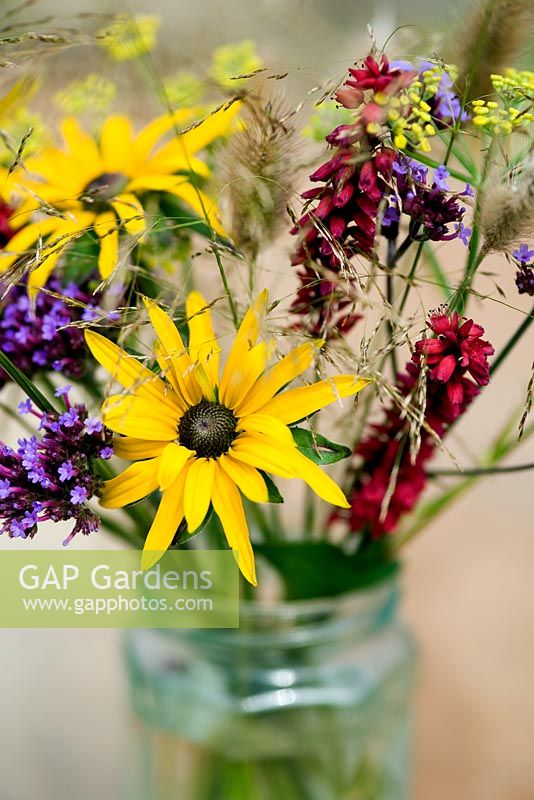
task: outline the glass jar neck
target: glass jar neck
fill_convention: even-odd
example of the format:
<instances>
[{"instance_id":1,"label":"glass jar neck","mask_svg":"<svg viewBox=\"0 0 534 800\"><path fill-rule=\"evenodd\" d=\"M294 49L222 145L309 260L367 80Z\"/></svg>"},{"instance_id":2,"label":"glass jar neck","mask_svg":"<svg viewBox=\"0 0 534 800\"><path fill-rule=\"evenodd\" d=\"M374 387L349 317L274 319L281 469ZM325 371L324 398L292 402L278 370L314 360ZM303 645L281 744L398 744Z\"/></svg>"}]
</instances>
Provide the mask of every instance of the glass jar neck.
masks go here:
<instances>
[{"instance_id":1,"label":"glass jar neck","mask_svg":"<svg viewBox=\"0 0 534 800\"><path fill-rule=\"evenodd\" d=\"M338 650L375 635L394 622L398 605L399 589L396 580L389 580L376 586L331 598L291 602L261 603L246 601L240 604L240 629L210 629L190 631L182 631L178 634L200 657L204 656L212 660L240 659L239 653L251 653L256 662L279 657L282 651L288 655L303 651L322 650L326 648Z\"/></svg>"}]
</instances>

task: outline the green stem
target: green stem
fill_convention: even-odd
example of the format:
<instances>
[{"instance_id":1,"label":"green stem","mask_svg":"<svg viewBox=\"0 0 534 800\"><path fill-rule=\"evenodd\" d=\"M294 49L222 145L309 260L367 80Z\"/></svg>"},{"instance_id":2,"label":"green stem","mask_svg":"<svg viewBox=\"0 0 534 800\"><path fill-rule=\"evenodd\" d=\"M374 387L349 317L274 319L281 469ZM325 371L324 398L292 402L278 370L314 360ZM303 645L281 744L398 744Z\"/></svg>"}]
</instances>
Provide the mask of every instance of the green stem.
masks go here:
<instances>
[{"instance_id":1,"label":"green stem","mask_svg":"<svg viewBox=\"0 0 534 800\"><path fill-rule=\"evenodd\" d=\"M235 328L238 329L239 325L239 318L236 304L232 295L220 253L219 253L216 242L212 242L212 246L211 248L216 260L223 285L227 298L231 312Z\"/></svg>"},{"instance_id":2,"label":"green stem","mask_svg":"<svg viewBox=\"0 0 534 800\"><path fill-rule=\"evenodd\" d=\"M409 528L396 536L392 544L393 551L397 551L412 539L431 521L439 515L477 483L485 473L479 472L475 475L470 475L434 500L422 507ZM486 458L483 462L483 468L491 468L501 462L508 454L512 452L522 443L523 439L528 437L534 433L534 422L525 431L524 436L520 443L516 438L510 438L510 428L513 420L509 420L502 431L498 434L489 450Z\"/></svg>"},{"instance_id":3,"label":"green stem","mask_svg":"<svg viewBox=\"0 0 534 800\"><path fill-rule=\"evenodd\" d=\"M454 127L452 131L444 161L444 165L447 165L451 155L454 143L462 122L463 111L470 94L473 83L475 72L481 57L491 17L496 0L491 0L487 4L485 11L480 34L475 44L472 58L469 65L466 82L462 93L459 113L456 118Z\"/></svg>"},{"instance_id":4,"label":"green stem","mask_svg":"<svg viewBox=\"0 0 534 800\"><path fill-rule=\"evenodd\" d=\"M487 181L491 167L493 154L496 144L496 140L492 139L487 152L480 181L480 187L477 195L473 219L473 228L470 240L467 261L463 280L455 295L455 299L451 305L451 310L457 310L460 314L464 311L467 304L467 296L475 274L487 254L487 252L483 246L479 251L479 222L482 205L487 186Z\"/></svg>"},{"instance_id":5,"label":"green stem","mask_svg":"<svg viewBox=\"0 0 534 800\"><path fill-rule=\"evenodd\" d=\"M483 248L477 252L478 230L474 225L471 241L470 254L465 273L462 282L454 294L454 298L449 304L450 311L456 311L460 314L464 313L467 303L467 297L474 276L479 267L488 253Z\"/></svg>"},{"instance_id":6,"label":"green stem","mask_svg":"<svg viewBox=\"0 0 534 800\"><path fill-rule=\"evenodd\" d=\"M412 266L409 274L407 278L407 284L404 291L401 301L399 309L399 315L402 314L406 304L412 284L413 280L420 258L422 254L425 242L421 241L418 246Z\"/></svg>"},{"instance_id":7,"label":"green stem","mask_svg":"<svg viewBox=\"0 0 534 800\"><path fill-rule=\"evenodd\" d=\"M273 533L272 527L267 520L261 508L255 503L247 503L247 510L254 521L258 530L261 534L264 541L268 543L274 543L279 541L279 537Z\"/></svg>"},{"instance_id":8,"label":"green stem","mask_svg":"<svg viewBox=\"0 0 534 800\"><path fill-rule=\"evenodd\" d=\"M131 506L126 506L121 509L123 513L127 515L135 524L138 531L148 531L153 521L153 516L147 510L141 502ZM115 473L108 462L102 459L94 460L95 470L105 481L116 477Z\"/></svg>"},{"instance_id":9,"label":"green stem","mask_svg":"<svg viewBox=\"0 0 534 800\"><path fill-rule=\"evenodd\" d=\"M415 234L416 230L411 230L404 240L399 246L394 254L394 256L391 263L388 262L388 266L392 268L395 266L402 256L406 253L409 248L415 241L412 234Z\"/></svg>"},{"instance_id":10,"label":"green stem","mask_svg":"<svg viewBox=\"0 0 534 800\"><path fill-rule=\"evenodd\" d=\"M10 377L25 393L42 412L47 413L55 413L56 411L53 405L26 376L9 358L7 355L0 350L0 366Z\"/></svg>"},{"instance_id":11,"label":"green stem","mask_svg":"<svg viewBox=\"0 0 534 800\"><path fill-rule=\"evenodd\" d=\"M249 294L251 298L254 296L255 290L255 284L256 262L256 258L249 258L248 271L248 284Z\"/></svg>"},{"instance_id":12,"label":"green stem","mask_svg":"<svg viewBox=\"0 0 534 800\"><path fill-rule=\"evenodd\" d=\"M80 381L81 385L85 388L92 399L101 404L103 400L103 396L102 389L92 373L88 373Z\"/></svg>"},{"instance_id":13,"label":"green stem","mask_svg":"<svg viewBox=\"0 0 534 800\"><path fill-rule=\"evenodd\" d=\"M393 310L394 295L393 280L393 271L398 255L398 251L393 240L388 240L387 266L388 270L386 278L386 295L390 311ZM392 320L387 319L387 329L389 341L391 347L390 354L391 363L393 374L393 380L395 380L398 372L397 354L394 345L394 328Z\"/></svg>"},{"instance_id":14,"label":"green stem","mask_svg":"<svg viewBox=\"0 0 534 800\"><path fill-rule=\"evenodd\" d=\"M407 152L406 155L411 158L432 168L436 169L443 164L437 162L433 159L417 151L418 152ZM473 177L464 173L458 171L458 170L448 167L448 170L451 176L463 182L473 184L474 186ZM447 161L443 162L446 166Z\"/></svg>"},{"instance_id":15,"label":"green stem","mask_svg":"<svg viewBox=\"0 0 534 800\"><path fill-rule=\"evenodd\" d=\"M303 531L307 539L311 537L315 529L315 495L309 486L306 485L305 490L305 498L303 518Z\"/></svg>"},{"instance_id":16,"label":"green stem","mask_svg":"<svg viewBox=\"0 0 534 800\"><path fill-rule=\"evenodd\" d=\"M182 262L183 288L184 293L187 295L195 289L194 273L192 261L189 257L185 257Z\"/></svg>"},{"instance_id":17,"label":"green stem","mask_svg":"<svg viewBox=\"0 0 534 800\"><path fill-rule=\"evenodd\" d=\"M512 335L493 363L491 369L491 375L494 376L497 370L507 357L528 329L534 320L534 306L530 312Z\"/></svg>"},{"instance_id":18,"label":"green stem","mask_svg":"<svg viewBox=\"0 0 534 800\"><path fill-rule=\"evenodd\" d=\"M454 477L481 476L489 474L503 474L519 472L534 469L534 462L525 464L500 467L499 466L491 467L468 468L459 470L451 469L430 470L426 473L428 477L434 478L439 477Z\"/></svg>"},{"instance_id":19,"label":"green stem","mask_svg":"<svg viewBox=\"0 0 534 800\"><path fill-rule=\"evenodd\" d=\"M122 539L136 549L142 549L144 545L144 538L136 532L129 529L115 520L115 519L103 514L100 510L98 513L101 521L102 527L109 532Z\"/></svg>"}]
</instances>

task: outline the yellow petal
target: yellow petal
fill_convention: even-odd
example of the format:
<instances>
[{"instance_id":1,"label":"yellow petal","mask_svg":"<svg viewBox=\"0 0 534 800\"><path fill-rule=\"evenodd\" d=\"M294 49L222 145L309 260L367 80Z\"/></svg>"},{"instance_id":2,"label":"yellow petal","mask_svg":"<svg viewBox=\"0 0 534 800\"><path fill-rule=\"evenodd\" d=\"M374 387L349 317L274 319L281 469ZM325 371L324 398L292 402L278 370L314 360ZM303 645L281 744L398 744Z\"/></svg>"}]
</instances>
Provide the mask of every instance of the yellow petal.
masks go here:
<instances>
[{"instance_id":1,"label":"yellow petal","mask_svg":"<svg viewBox=\"0 0 534 800\"><path fill-rule=\"evenodd\" d=\"M201 362L212 387L218 386L219 377L219 360L220 348L213 328L209 306L203 296L197 291L193 291L187 296L186 309L190 337L189 342L189 351L192 362Z\"/></svg>"},{"instance_id":2,"label":"yellow petal","mask_svg":"<svg viewBox=\"0 0 534 800\"><path fill-rule=\"evenodd\" d=\"M184 512L189 532L192 533L199 528L208 511L211 500L216 463L215 459L196 458L189 468L184 491Z\"/></svg>"},{"instance_id":3,"label":"yellow petal","mask_svg":"<svg viewBox=\"0 0 534 800\"><path fill-rule=\"evenodd\" d=\"M246 497L253 502L263 503L268 501L268 490L264 479L257 469L247 464L237 461L229 454L223 454L218 460L219 464L227 475Z\"/></svg>"},{"instance_id":4,"label":"yellow petal","mask_svg":"<svg viewBox=\"0 0 534 800\"><path fill-rule=\"evenodd\" d=\"M225 367L222 375L220 387L220 396L224 397L232 380L232 376L242 362L249 350L256 344L266 311L268 299L268 294L267 290L263 290L253 304L248 310L240 326L232 347L227 359Z\"/></svg>"},{"instance_id":5,"label":"yellow petal","mask_svg":"<svg viewBox=\"0 0 534 800\"><path fill-rule=\"evenodd\" d=\"M166 384L148 368L142 365L139 361L112 342L94 331L85 330L85 340L93 356L124 388L133 389L136 395L151 401L168 406L172 409L178 408L174 401L172 392L167 390Z\"/></svg>"},{"instance_id":6,"label":"yellow petal","mask_svg":"<svg viewBox=\"0 0 534 800\"><path fill-rule=\"evenodd\" d=\"M242 502L240 494L233 481L228 477L223 469L215 461L216 465L213 486L212 500L214 509L221 523L229 545L232 549L237 551L239 555L239 567L245 578L253 585L257 585L255 570L254 558Z\"/></svg>"},{"instance_id":7,"label":"yellow petal","mask_svg":"<svg viewBox=\"0 0 534 800\"><path fill-rule=\"evenodd\" d=\"M235 409L240 416L253 413L266 404L281 388L289 383L309 368L317 351L324 344L324 340L317 340L304 343L294 349L274 366L268 373L261 377L239 405Z\"/></svg>"},{"instance_id":8,"label":"yellow petal","mask_svg":"<svg viewBox=\"0 0 534 800\"><path fill-rule=\"evenodd\" d=\"M123 193L110 202L117 215L123 224L127 232L133 235L142 233L145 229L145 217L143 208L137 197L131 193Z\"/></svg>"},{"instance_id":9,"label":"yellow petal","mask_svg":"<svg viewBox=\"0 0 534 800\"><path fill-rule=\"evenodd\" d=\"M295 448L287 451L287 458L295 472L296 476L304 480L317 495L328 503L348 509L349 505L343 492L329 476L321 470L319 466L307 458Z\"/></svg>"},{"instance_id":10,"label":"yellow petal","mask_svg":"<svg viewBox=\"0 0 534 800\"><path fill-rule=\"evenodd\" d=\"M145 173L135 177L128 183L127 190L134 192L150 191L165 192L176 187L184 181L184 177L182 176L154 173Z\"/></svg>"},{"instance_id":11,"label":"yellow petal","mask_svg":"<svg viewBox=\"0 0 534 800\"><path fill-rule=\"evenodd\" d=\"M111 232L116 230L118 222L115 213L112 211L104 211L96 216L93 225L96 235L100 238L107 237Z\"/></svg>"},{"instance_id":12,"label":"yellow petal","mask_svg":"<svg viewBox=\"0 0 534 800\"><path fill-rule=\"evenodd\" d=\"M146 539L141 561L141 568L145 570L150 569L161 557L171 544L179 526L183 519L183 497L184 485L188 469L187 464L175 482L162 495L161 501Z\"/></svg>"},{"instance_id":13,"label":"yellow petal","mask_svg":"<svg viewBox=\"0 0 534 800\"><path fill-rule=\"evenodd\" d=\"M94 172L94 164L88 169L84 169L80 162L74 165L72 159L67 153L55 148L45 148L38 157L27 159L25 163L27 174L20 182L36 191L40 197L52 190L63 189L63 194L57 197L62 200L77 198L90 180L96 176ZM32 180L33 175L45 179L46 183L39 182ZM34 197L32 202L36 202Z\"/></svg>"},{"instance_id":14,"label":"yellow petal","mask_svg":"<svg viewBox=\"0 0 534 800\"><path fill-rule=\"evenodd\" d=\"M117 266L118 258L118 245L119 247L118 231L114 231L104 238L100 240L100 247L98 259L98 267L100 275L103 280L107 279L113 272Z\"/></svg>"},{"instance_id":15,"label":"yellow petal","mask_svg":"<svg viewBox=\"0 0 534 800\"><path fill-rule=\"evenodd\" d=\"M171 359L167 354L158 338L154 343L154 352L159 367L161 371L161 376L165 378L173 388L173 400L178 406L183 414L190 405L184 399L176 382L172 368L172 363Z\"/></svg>"},{"instance_id":16,"label":"yellow petal","mask_svg":"<svg viewBox=\"0 0 534 800\"><path fill-rule=\"evenodd\" d=\"M181 109L171 114L166 114L156 118L146 125L139 133L135 139L133 146L134 157L138 165L147 160L151 152L162 136L174 127L180 126L192 118L200 110L195 108L189 109Z\"/></svg>"},{"instance_id":17,"label":"yellow petal","mask_svg":"<svg viewBox=\"0 0 534 800\"><path fill-rule=\"evenodd\" d=\"M14 111L22 105L26 105L41 83L28 75L16 81L8 90L4 92L0 98L0 119L8 118L12 116Z\"/></svg>"},{"instance_id":18,"label":"yellow petal","mask_svg":"<svg viewBox=\"0 0 534 800\"><path fill-rule=\"evenodd\" d=\"M105 400L102 406L101 415L106 426L116 433L142 439L171 442L177 438L178 425L181 415L177 408L173 409L169 406L160 404L135 395L112 395Z\"/></svg>"},{"instance_id":19,"label":"yellow petal","mask_svg":"<svg viewBox=\"0 0 534 800\"><path fill-rule=\"evenodd\" d=\"M186 350L179 333L172 319L153 301L147 298L142 298L146 307L153 326L168 360L167 367L170 368L169 379L177 392L181 394L187 405L194 405L202 399L202 393L193 373L193 365L190 357Z\"/></svg>"},{"instance_id":20,"label":"yellow petal","mask_svg":"<svg viewBox=\"0 0 534 800\"><path fill-rule=\"evenodd\" d=\"M295 477L294 471L288 463L283 448L265 441L265 437L259 435L255 436L251 434L242 434L233 442L229 452L233 458L241 462L284 478L291 478Z\"/></svg>"},{"instance_id":21,"label":"yellow petal","mask_svg":"<svg viewBox=\"0 0 534 800\"><path fill-rule=\"evenodd\" d=\"M38 241L42 237L47 236L56 230L61 224L62 220L57 217L47 217L27 225L16 233L7 244L6 248L0 253L0 272L8 269L21 255L25 255Z\"/></svg>"},{"instance_id":22,"label":"yellow petal","mask_svg":"<svg viewBox=\"0 0 534 800\"><path fill-rule=\"evenodd\" d=\"M112 116L107 118L102 127L100 142L100 146L104 168L107 172L114 173L123 173L128 176L131 171L131 162L133 139L133 133L130 121L126 116Z\"/></svg>"},{"instance_id":23,"label":"yellow petal","mask_svg":"<svg viewBox=\"0 0 534 800\"><path fill-rule=\"evenodd\" d=\"M60 128L63 138L72 158L78 161L83 165L85 169L92 169L97 174L104 171L100 152L94 139L83 130L75 118L69 117L61 121Z\"/></svg>"},{"instance_id":24,"label":"yellow petal","mask_svg":"<svg viewBox=\"0 0 534 800\"><path fill-rule=\"evenodd\" d=\"M202 120L199 125L184 134L181 138L186 151L191 154L195 153L203 149L217 138L221 137L230 132L236 117L240 111L242 106L241 102L235 102L229 107L219 109L214 113Z\"/></svg>"},{"instance_id":25,"label":"yellow petal","mask_svg":"<svg viewBox=\"0 0 534 800\"><path fill-rule=\"evenodd\" d=\"M194 452L176 443L170 443L165 448L161 455L158 473L158 482L161 490L166 490L170 485L174 483L188 460L194 455Z\"/></svg>"},{"instance_id":26,"label":"yellow petal","mask_svg":"<svg viewBox=\"0 0 534 800\"><path fill-rule=\"evenodd\" d=\"M193 209L193 211L213 229L216 233L225 238L229 238L227 233L221 223L220 216L216 203L197 187L186 181L169 188L167 191L182 200ZM177 218L178 223L180 218Z\"/></svg>"},{"instance_id":27,"label":"yellow petal","mask_svg":"<svg viewBox=\"0 0 534 800\"><path fill-rule=\"evenodd\" d=\"M263 406L260 411L276 417L281 421L289 425L314 413L320 409L342 398L354 395L370 383L370 380L350 375L342 375L307 386L289 390L278 395Z\"/></svg>"},{"instance_id":28,"label":"yellow petal","mask_svg":"<svg viewBox=\"0 0 534 800\"><path fill-rule=\"evenodd\" d=\"M110 276L115 269L118 261L119 242L118 223L114 212L108 211L97 216L94 223L94 229L100 241L100 247L98 259L98 266L100 275L104 279Z\"/></svg>"},{"instance_id":29,"label":"yellow petal","mask_svg":"<svg viewBox=\"0 0 534 800\"><path fill-rule=\"evenodd\" d=\"M48 238L40 251L37 268L32 270L28 279L28 294L34 297L36 289L42 287L55 267L65 248L86 231L87 223L92 224L94 214L83 213L67 220L60 220L52 234Z\"/></svg>"},{"instance_id":30,"label":"yellow petal","mask_svg":"<svg viewBox=\"0 0 534 800\"><path fill-rule=\"evenodd\" d=\"M203 364L198 361L194 366L194 375L198 384L200 387L202 392L203 398L211 402L216 401L216 395L215 390L207 374Z\"/></svg>"},{"instance_id":31,"label":"yellow petal","mask_svg":"<svg viewBox=\"0 0 534 800\"><path fill-rule=\"evenodd\" d=\"M131 465L118 476L105 482L100 504L105 508L119 508L137 501L149 495L158 488L157 474L159 463L158 457L149 460L137 462Z\"/></svg>"},{"instance_id":32,"label":"yellow petal","mask_svg":"<svg viewBox=\"0 0 534 800\"><path fill-rule=\"evenodd\" d=\"M165 174L181 172L192 172L202 177L209 177L210 173L209 167L202 161L184 150L182 137L177 137L160 147L154 156L146 163L145 168L148 174Z\"/></svg>"},{"instance_id":33,"label":"yellow petal","mask_svg":"<svg viewBox=\"0 0 534 800\"><path fill-rule=\"evenodd\" d=\"M46 283L50 275L53 271L62 253L61 249L54 252L43 260L41 261L40 265L29 273L27 281L27 288L29 297L33 299L35 298L38 292Z\"/></svg>"},{"instance_id":34,"label":"yellow petal","mask_svg":"<svg viewBox=\"0 0 534 800\"><path fill-rule=\"evenodd\" d=\"M221 395L222 402L230 408L236 410L244 402L252 387L263 372L274 350L274 339L267 342L260 342L245 353L240 363L236 365Z\"/></svg>"},{"instance_id":35,"label":"yellow petal","mask_svg":"<svg viewBox=\"0 0 534 800\"><path fill-rule=\"evenodd\" d=\"M140 439L136 439L132 437L116 437L113 441L113 450L115 455L121 458L132 461L141 460L154 457L161 455L167 445L164 441L152 441Z\"/></svg>"},{"instance_id":36,"label":"yellow petal","mask_svg":"<svg viewBox=\"0 0 534 800\"><path fill-rule=\"evenodd\" d=\"M237 430L241 430L253 433L262 434L270 439L274 445L278 441L288 447L295 447L294 440L289 427L281 422L275 417L265 414L257 413L239 419Z\"/></svg>"}]
</instances>

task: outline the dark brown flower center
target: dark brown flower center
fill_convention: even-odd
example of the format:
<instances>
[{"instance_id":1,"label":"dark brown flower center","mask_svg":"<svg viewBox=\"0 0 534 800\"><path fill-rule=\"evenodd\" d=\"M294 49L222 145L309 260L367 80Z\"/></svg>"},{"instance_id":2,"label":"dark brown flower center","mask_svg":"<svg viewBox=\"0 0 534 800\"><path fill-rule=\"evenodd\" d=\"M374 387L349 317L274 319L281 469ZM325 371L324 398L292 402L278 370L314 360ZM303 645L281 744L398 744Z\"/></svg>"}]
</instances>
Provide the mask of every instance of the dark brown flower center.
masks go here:
<instances>
[{"instance_id":1,"label":"dark brown flower center","mask_svg":"<svg viewBox=\"0 0 534 800\"><path fill-rule=\"evenodd\" d=\"M99 210L105 206L126 188L129 179L124 174L116 172L111 172L102 174L88 183L81 194L81 199L85 207L89 210Z\"/></svg>"},{"instance_id":2,"label":"dark brown flower center","mask_svg":"<svg viewBox=\"0 0 534 800\"><path fill-rule=\"evenodd\" d=\"M230 409L216 402L203 401L188 409L180 420L178 428L178 439L180 444L196 452L198 457L215 458L227 452L236 435L237 419Z\"/></svg>"}]
</instances>

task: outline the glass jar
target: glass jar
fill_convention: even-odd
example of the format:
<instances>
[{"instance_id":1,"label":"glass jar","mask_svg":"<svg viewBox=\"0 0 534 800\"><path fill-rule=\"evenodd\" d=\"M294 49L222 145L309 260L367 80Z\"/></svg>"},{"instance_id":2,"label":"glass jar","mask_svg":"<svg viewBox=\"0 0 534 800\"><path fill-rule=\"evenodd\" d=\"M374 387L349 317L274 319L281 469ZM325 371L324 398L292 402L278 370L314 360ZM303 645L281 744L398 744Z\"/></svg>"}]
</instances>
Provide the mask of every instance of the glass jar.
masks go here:
<instances>
[{"instance_id":1,"label":"glass jar","mask_svg":"<svg viewBox=\"0 0 534 800\"><path fill-rule=\"evenodd\" d=\"M137 725L137 773L132 775L132 787L127 800L406 800L409 796L411 695L414 667L414 650L411 638L398 618L398 586L392 581L371 588L335 598L266 605L242 603L240 629L183 631L149 630L129 632L126 642L126 658Z\"/></svg>"}]
</instances>

